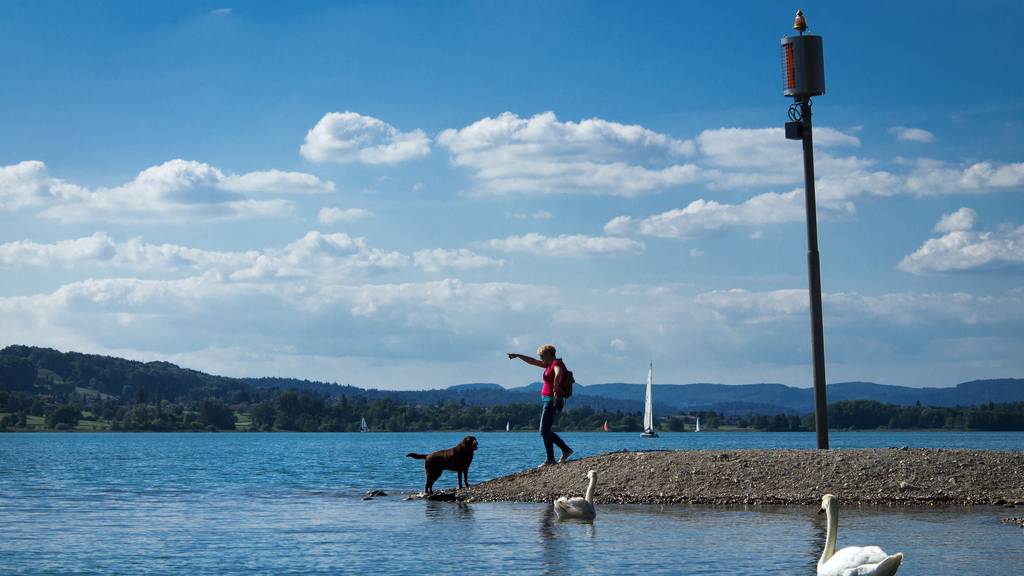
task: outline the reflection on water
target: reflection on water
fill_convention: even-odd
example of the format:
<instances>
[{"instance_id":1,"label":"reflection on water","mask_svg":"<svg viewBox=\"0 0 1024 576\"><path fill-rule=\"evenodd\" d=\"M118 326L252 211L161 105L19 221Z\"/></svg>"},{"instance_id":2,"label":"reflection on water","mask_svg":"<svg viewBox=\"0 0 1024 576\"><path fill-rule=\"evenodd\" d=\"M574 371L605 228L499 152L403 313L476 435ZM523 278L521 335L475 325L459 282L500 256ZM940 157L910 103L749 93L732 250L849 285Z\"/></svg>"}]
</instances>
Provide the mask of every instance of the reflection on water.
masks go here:
<instances>
[{"instance_id":1,"label":"reflection on water","mask_svg":"<svg viewBox=\"0 0 1024 576\"><path fill-rule=\"evenodd\" d=\"M445 519L468 520L473 520L473 508L468 504L461 502L446 502L425 500L425 518L433 520Z\"/></svg>"},{"instance_id":2,"label":"reflection on water","mask_svg":"<svg viewBox=\"0 0 1024 576\"><path fill-rule=\"evenodd\" d=\"M415 574L426 573L509 574L812 574L825 540L825 522L814 507L743 507L601 506L594 523L558 522L550 504L474 504L403 500L397 495L362 501L365 490L400 485L415 490L421 480L422 466L407 467L403 452L447 444L442 435L396 435L367 439L367 435L0 435L0 574L122 573L137 574ZM840 513L839 545L878 545L890 553L905 552L904 574L1003 576L1024 565L1024 531L996 523L1008 511L987 507L902 509L842 507ZM481 452L473 462L482 479L516 458L516 450L533 457L533 436L510 434L481 437ZM487 454L487 446L505 446L501 462Z\"/></svg>"}]
</instances>

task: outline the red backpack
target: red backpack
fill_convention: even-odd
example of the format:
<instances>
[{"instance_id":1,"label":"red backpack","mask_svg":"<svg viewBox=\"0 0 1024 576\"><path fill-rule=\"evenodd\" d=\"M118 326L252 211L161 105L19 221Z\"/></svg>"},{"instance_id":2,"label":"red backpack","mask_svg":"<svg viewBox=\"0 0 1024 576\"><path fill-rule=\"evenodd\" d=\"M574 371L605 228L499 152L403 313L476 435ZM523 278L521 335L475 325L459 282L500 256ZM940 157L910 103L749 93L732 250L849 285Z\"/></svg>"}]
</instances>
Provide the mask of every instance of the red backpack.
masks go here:
<instances>
[{"instance_id":1,"label":"red backpack","mask_svg":"<svg viewBox=\"0 0 1024 576\"><path fill-rule=\"evenodd\" d=\"M558 395L563 398L567 399L572 397L573 391L573 385L575 381L573 373L565 365L563 361L559 360L564 373L563 377L559 386L558 387Z\"/></svg>"}]
</instances>

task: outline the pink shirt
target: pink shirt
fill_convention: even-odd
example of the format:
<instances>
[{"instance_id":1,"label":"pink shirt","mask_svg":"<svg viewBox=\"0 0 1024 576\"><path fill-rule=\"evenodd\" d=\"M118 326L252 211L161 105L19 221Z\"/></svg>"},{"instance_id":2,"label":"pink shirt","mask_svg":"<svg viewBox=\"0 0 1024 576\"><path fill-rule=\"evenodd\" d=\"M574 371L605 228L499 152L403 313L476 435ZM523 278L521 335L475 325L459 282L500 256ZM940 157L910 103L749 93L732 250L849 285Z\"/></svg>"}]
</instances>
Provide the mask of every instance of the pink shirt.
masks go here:
<instances>
[{"instance_id":1,"label":"pink shirt","mask_svg":"<svg viewBox=\"0 0 1024 576\"><path fill-rule=\"evenodd\" d=\"M556 359L546 368L543 377L542 397L548 397L553 396L553 389L555 377L555 366L557 366L563 371L566 369L563 363L560 359Z\"/></svg>"}]
</instances>

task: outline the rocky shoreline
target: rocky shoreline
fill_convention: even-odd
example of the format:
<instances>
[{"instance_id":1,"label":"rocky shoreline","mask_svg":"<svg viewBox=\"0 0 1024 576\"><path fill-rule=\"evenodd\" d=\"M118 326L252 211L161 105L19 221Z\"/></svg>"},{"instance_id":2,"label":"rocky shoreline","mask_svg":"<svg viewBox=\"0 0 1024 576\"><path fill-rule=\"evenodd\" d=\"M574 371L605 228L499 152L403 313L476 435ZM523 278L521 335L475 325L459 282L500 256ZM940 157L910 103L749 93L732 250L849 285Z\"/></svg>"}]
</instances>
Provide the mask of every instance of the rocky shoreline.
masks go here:
<instances>
[{"instance_id":1,"label":"rocky shoreline","mask_svg":"<svg viewBox=\"0 0 1024 576\"><path fill-rule=\"evenodd\" d=\"M932 505L994 505L1012 508L1024 505L1024 452L893 448L889 449L784 450L727 450L611 452L540 469L532 469L487 481L462 490L437 492L435 500L549 502L562 495L582 495L586 485L586 472L592 468L598 472L596 503L740 505L816 505L824 493L835 493L845 505L927 506Z\"/></svg>"}]
</instances>

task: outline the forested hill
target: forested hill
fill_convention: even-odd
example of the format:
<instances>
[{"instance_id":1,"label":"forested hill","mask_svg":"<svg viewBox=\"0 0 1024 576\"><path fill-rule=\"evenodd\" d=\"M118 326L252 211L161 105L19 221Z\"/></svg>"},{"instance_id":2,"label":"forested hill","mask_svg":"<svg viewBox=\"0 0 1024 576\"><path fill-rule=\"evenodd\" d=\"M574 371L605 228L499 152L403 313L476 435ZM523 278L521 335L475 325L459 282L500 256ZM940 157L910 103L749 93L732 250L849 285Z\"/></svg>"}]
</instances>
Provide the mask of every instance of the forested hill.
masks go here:
<instances>
[{"instance_id":1,"label":"forested hill","mask_svg":"<svg viewBox=\"0 0 1024 576\"><path fill-rule=\"evenodd\" d=\"M305 390L331 397L361 397L371 401L389 399L401 404L426 406L448 403L482 407L536 402L540 383L509 389L490 383L463 384L435 390L401 391L366 389L348 385L284 378L231 378L207 374L165 362L141 362L112 357L26 346L10 346L0 351L0 390L18 391L38 395L65 395L74 392L92 392L127 402L148 402L164 400L181 403L217 398L229 402L245 402L259 391L273 388ZM681 411L712 410L728 414L804 414L812 409L811 389L774 384L723 385L719 384L655 385L655 413L665 415ZM963 406L1024 401L1024 379L1000 379L967 382L948 388L917 388L861 382L834 383L828 386L828 402L850 400L873 400L894 405ZM634 413L642 410L643 386L639 384L607 384L577 385L573 404L603 410Z\"/></svg>"}]
</instances>

